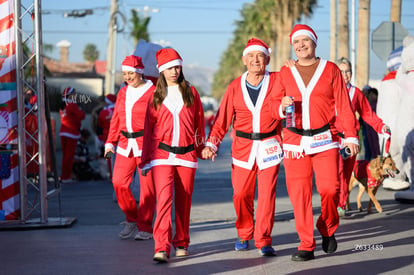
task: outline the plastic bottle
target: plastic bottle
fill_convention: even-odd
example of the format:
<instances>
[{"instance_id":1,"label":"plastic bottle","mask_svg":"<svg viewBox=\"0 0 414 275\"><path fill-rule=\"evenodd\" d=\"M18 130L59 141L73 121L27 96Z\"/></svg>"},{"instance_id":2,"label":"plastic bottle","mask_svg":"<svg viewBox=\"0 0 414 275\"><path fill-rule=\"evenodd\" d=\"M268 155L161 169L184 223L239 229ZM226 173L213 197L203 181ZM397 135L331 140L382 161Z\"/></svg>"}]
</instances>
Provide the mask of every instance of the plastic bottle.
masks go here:
<instances>
[{"instance_id":1,"label":"plastic bottle","mask_svg":"<svg viewBox=\"0 0 414 275\"><path fill-rule=\"evenodd\" d=\"M295 127L295 110L294 103L292 103L292 104L286 107L286 127Z\"/></svg>"}]
</instances>

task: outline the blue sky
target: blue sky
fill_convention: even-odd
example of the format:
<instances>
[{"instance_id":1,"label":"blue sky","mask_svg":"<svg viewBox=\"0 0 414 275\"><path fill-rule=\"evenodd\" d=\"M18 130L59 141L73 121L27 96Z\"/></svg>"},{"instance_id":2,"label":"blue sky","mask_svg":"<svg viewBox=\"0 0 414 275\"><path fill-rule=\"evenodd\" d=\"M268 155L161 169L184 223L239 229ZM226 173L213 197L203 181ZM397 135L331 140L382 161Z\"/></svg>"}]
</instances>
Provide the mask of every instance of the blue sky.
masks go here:
<instances>
[{"instance_id":1,"label":"blue sky","mask_svg":"<svg viewBox=\"0 0 414 275\"><path fill-rule=\"evenodd\" d=\"M129 24L132 8L142 9L146 6L160 11L147 13L152 17L149 30L152 41L158 42L165 41L171 46L178 50L187 65L193 64L214 69L218 67L221 55L232 38L232 34L235 29L235 20L240 19L240 10L244 4L255 2L251 0L165 0L145 1L119 0L120 11L127 17L127 25L124 32L118 34L117 45L117 65L121 62L124 57L132 53L135 46L129 34L130 29ZM43 42L55 45L61 40L67 40L71 42L69 62L83 62L82 52L86 44L91 43L96 45L100 53L100 59L106 59L106 54L110 0L92 0L84 1L76 0L68 1L42 0L42 8L45 14L42 19L43 23ZM330 0L320 0L311 18L301 21L312 26L319 37L317 55L323 58L329 58L329 10ZM389 20L390 0L371 0L371 31L378 27L381 22ZM414 36L414 1L408 0L403 0L402 15L402 25ZM372 52L371 57L371 78L377 79L381 78L385 71L385 64ZM76 9L93 9L93 14L81 18L63 17L64 13ZM55 48L51 56L55 58L59 57L59 49ZM145 15L142 11L140 15Z\"/></svg>"}]
</instances>

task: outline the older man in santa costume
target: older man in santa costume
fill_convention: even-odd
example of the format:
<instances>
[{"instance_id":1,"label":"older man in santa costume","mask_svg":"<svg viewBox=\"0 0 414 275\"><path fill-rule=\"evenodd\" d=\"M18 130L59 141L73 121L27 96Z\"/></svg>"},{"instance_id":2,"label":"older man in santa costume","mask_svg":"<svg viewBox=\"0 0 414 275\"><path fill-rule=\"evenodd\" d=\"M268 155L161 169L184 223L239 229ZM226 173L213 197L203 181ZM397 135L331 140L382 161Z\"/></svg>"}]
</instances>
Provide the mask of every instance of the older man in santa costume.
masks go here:
<instances>
[{"instance_id":1,"label":"older man in santa costume","mask_svg":"<svg viewBox=\"0 0 414 275\"><path fill-rule=\"evenodd\" d=\"M242 251L249 249L249 240L254 239L256 247L262 256L275 256L276 254L272 246L272 239L271 235L274 223L276 187L276 182L280 164L283 158L283 152L281 146L281 125L280 120L272 118L271 111L270 96L275 87L278 74L269 72L265 69L270 60L270 48L261 40L252 37L248 42L243 52L242 60L247 69L245 73L230 83L221 102L215 122L211 129L203 154L204 157L214 159L219 146L232 123L235 134L232 146L232 172L233 200L237 218L235 225L238 233L238 239L235 244L235 250ZM258 198L256 216L256 222L254 222L254 203L256 179L258 186Z\"/></svg>"},{"instance_id":2,"label":"older man in santa costume","mask_svg":"<svg viewBox=\"0 0 414 275\"><path fill-rule=\"evenodd\" d=\"M122 71L127 85L121 88L118 94L108 134L105 145L105 155L115 152L115 145L117 154L114 166L113 176L112 180L119 206L126 216L125 228L119 234L120 239L127 239L133 236L138 229L134 239L138 240L151 239L153 230L152 224L155 211L155 188L151 177L144 177L140 176L140 195L138 209L136 201L130 188L134 173L141 162L141 157L143 145L143 135L147 104L155 89L152 81L143 78L143 72L144 66L140 57L132 55L126 57L122 63Z\"/></svg>"},{"instance_id":3,"label":"older man in santa costume","mask_svg":"<svg viewBox=\"0 0 414 275\"><path fill-rule=\"evenodd\" d=\"M339 224L337 208L339 198L338 151L339 143L338 130L334 127L336 119L341 119L345 138L344 145L350 149L352 155L356 155L359 149L356 128L356 119L352 109L346 86L339 69L334 63L316 57L315 50L317 43L317 35L308 25L296 25L290 35L290 41L298 59L293 67L282 67L278 80L277 91L273 98L274 105L273 112L276 117L281 119L286 117L285 108L294 103L294 116L295 126L283 129L284 164L286 173L286 182L289 196L293 206L296 226L300 241L299 250L292 255L292 261L305 261L314 259L314 251L316 244L314 237L314 228L312 202L312 177L314 171L316 180L317 189L321 197L321 214L318 219L316 226L322 236L322 248L327 253L334 253L338 247L334 234Z\"/></svg>"}]
</instances>

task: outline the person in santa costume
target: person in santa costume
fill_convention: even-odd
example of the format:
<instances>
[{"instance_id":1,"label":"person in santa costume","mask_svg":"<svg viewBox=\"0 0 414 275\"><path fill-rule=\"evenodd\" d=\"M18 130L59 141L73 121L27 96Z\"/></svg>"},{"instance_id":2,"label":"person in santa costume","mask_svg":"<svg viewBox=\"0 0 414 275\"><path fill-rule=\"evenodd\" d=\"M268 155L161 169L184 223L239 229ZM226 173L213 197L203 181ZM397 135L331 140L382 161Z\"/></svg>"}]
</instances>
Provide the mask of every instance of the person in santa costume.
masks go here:
<instances>
[{"instance_id":1,"label":"person in santa costume","mask_svg":"<svg viewBox=\"0 0 414 275\"><path fill-rule=\"evenodd\" d=\"M80 139L80 133L81 123L85 116L85 112L77 105L76 100L76 92L75 88L68 86L70 87L65 88L62 95L62 104L60 110L60 114L61 124L60 133L62 153L62 170L60 179L62 183L67 183L72 181L71 176L75 152L78 140Z\"/></svg>"},{"instance_id":2,"label":"person in santa costume","mask_svg":"<svg viewBox=\"0 0 414 275\"><path fill-rule=\"evenodd\" d=\"M232 123L235 133L232 145L232 171L233 201L237 217L235 225L238 233L238 238L235 244L235 250L244 251L249 249L249 240L253 239L256 247L262 256L276 256L275 251L272 246L272 239L271 235L274 223L276 187L276 183L280 164L283 158L283 151L281 145L281 120L272 118L271 111L270 95L275 88L278 73L266 71L266 67L269 63L271 50L262 40L252 37L244 48L242 60L248 70L239 77L231 82L224 95L217 113L215 122L211 129L203 154L204 158L214 158L221 142ZM256 214L256 219L254 219L254 203L256 180L258 188L258 198Z\"/></svg>"},{"instance_id":3,"label":"person in santa costume","mask_svg":"<svg viewBox=\"0 0 414 275\"><path fill-rule=\"evenodd\" d=\"M155 244L153 260L161 263L167 262L170 256L171 244L175 249L175 257L184 257L189 255L188 249L190 242L189 232L191 203L196 169L198 166L197 157L201 158L201 151L204 147L205 135L204 112L198 91L186 81L182 69L183 61L178 52L171 48L165 48L157 51L156 56L158 69L160 73L157 83L155 92L152 96L147 109L144 134L144 146L141 166L145 174L150 168L155 185L157 200L157 210L154 228L154 238ZM173 195L175 195L175 234L173 238L172 215L172 209Z\"/></svg>"},{"instance_id":4,"label":"person in santa costume","mask_svg":"<svg viewBox=\"0 0 414 275\"><path fill-rule=\"evenodd\" d=\"M365 123L369 125L378 133L384 136L388 142L388 149L391 133L390 128L380 119L372 109L368 100L361 90L350 83L352 76L352 67L350 62L347 58L341 57L336 63L341 71L343 77L348 90L348 94L351 101L351 105L354 112L358 112L359 116ZM345 216L345 208L349 193L348 184L350 180L356 159L356 154L346 159L339 157L340 190L340 196L337 210L340 217ZM345 145L343 122L338 118L335 123L335 127L337 128L339 137L341 137L340 142L341 147ZM357 131L361 128L357 119L357 127Z\"/></svg>"},{"instance_id":5,"label":"person in santa costume","mask_svg":"<svg viewBox=\"0 0 414 275\"><path fill-rule=\"evenodd\" d=\"M316 226L322 236L322 247L325 253L334 253L337 248L337 242L334 234L340 224L337 209L339 198L339 185L338 152L339 144L338 129L334 126L337 119L341 120L345 139L344 145L350 149L351 156L357 155L359 149L355 117L344 80L338 67L333 63L316 57L317 36L310 26L298 24L293 29L290 35L290 41L297 58L295 65L291 67L282 67L276 86L277 91L272 98L274 106L272 110L274 116L280 119L286 118L286 107L294 104L294 118L295 126L284 128L283 133L284 164L286 175L286 183L289 196L292 203L295 217L295 224L300 240L298 251L293 254L291 260L296 261L305 261L314 259L315 243L312 201L312 176L315 175L317 189L321 198L321 214L318 218Z\"/></svg>"},{"instance_id":6,"label":"person in santa costume","mask_svg":"<svg viewBox=\"0 0 414 275\"><path fill-rule=\"evenodd\" d=\"M111 121L114 111L116 99L116 95L112 94L109 94L105 96L105 107L99 112L98 116L97 125L103 131L98 135L99 149L101 154L103 154L105 150L104 148L108 135ZM109 178L112 179L112 163L110 158L109 158L105 161L107 161L108 170L109 174Z\"/></svg>"},{"instance_id":7,"label":"person in santa costume","mask_svg":"<svg viewBox=\"0 0 414 275\"><path fill-rule=\"evenodd\" d=\"M125 58L122 63L122 72L127 85L123 86L118 93L105 146L105 157L110 153L114 154L116 145L116 157L113 172L112 180L118 204L126 217L123 230L119 234L120 239L128 239L135 235L135 240L145 240L153 238L153 221L155 210L155 188L151 177L146 177L140 176L140 194L138 207L130 187L135 172L141 162L141 158L143 147L143 139L145 118L148 101L154 92L155 87L150 80L146 80L143 76L143 71L144 67L141 58L137 56L131 55Z\"/></svg>"}]
</instances>

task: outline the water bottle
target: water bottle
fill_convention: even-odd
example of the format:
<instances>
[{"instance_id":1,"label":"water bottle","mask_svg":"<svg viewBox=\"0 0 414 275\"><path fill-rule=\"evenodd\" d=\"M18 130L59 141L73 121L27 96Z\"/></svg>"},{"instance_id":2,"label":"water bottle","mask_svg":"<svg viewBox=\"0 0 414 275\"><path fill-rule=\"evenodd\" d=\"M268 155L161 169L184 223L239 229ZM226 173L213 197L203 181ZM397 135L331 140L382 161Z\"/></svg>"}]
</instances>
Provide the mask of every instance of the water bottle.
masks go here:
<instances>
[{"instance_id":1,"label":"water bottle","mask_svg":"<svg viewBox=\"0 0 414 275\"><path fill-rule=\"evenodd\" d=\"M292 104L286 107L286 127L295 127L295 109L293 101Z\"/></svg>"}]
</instances>

